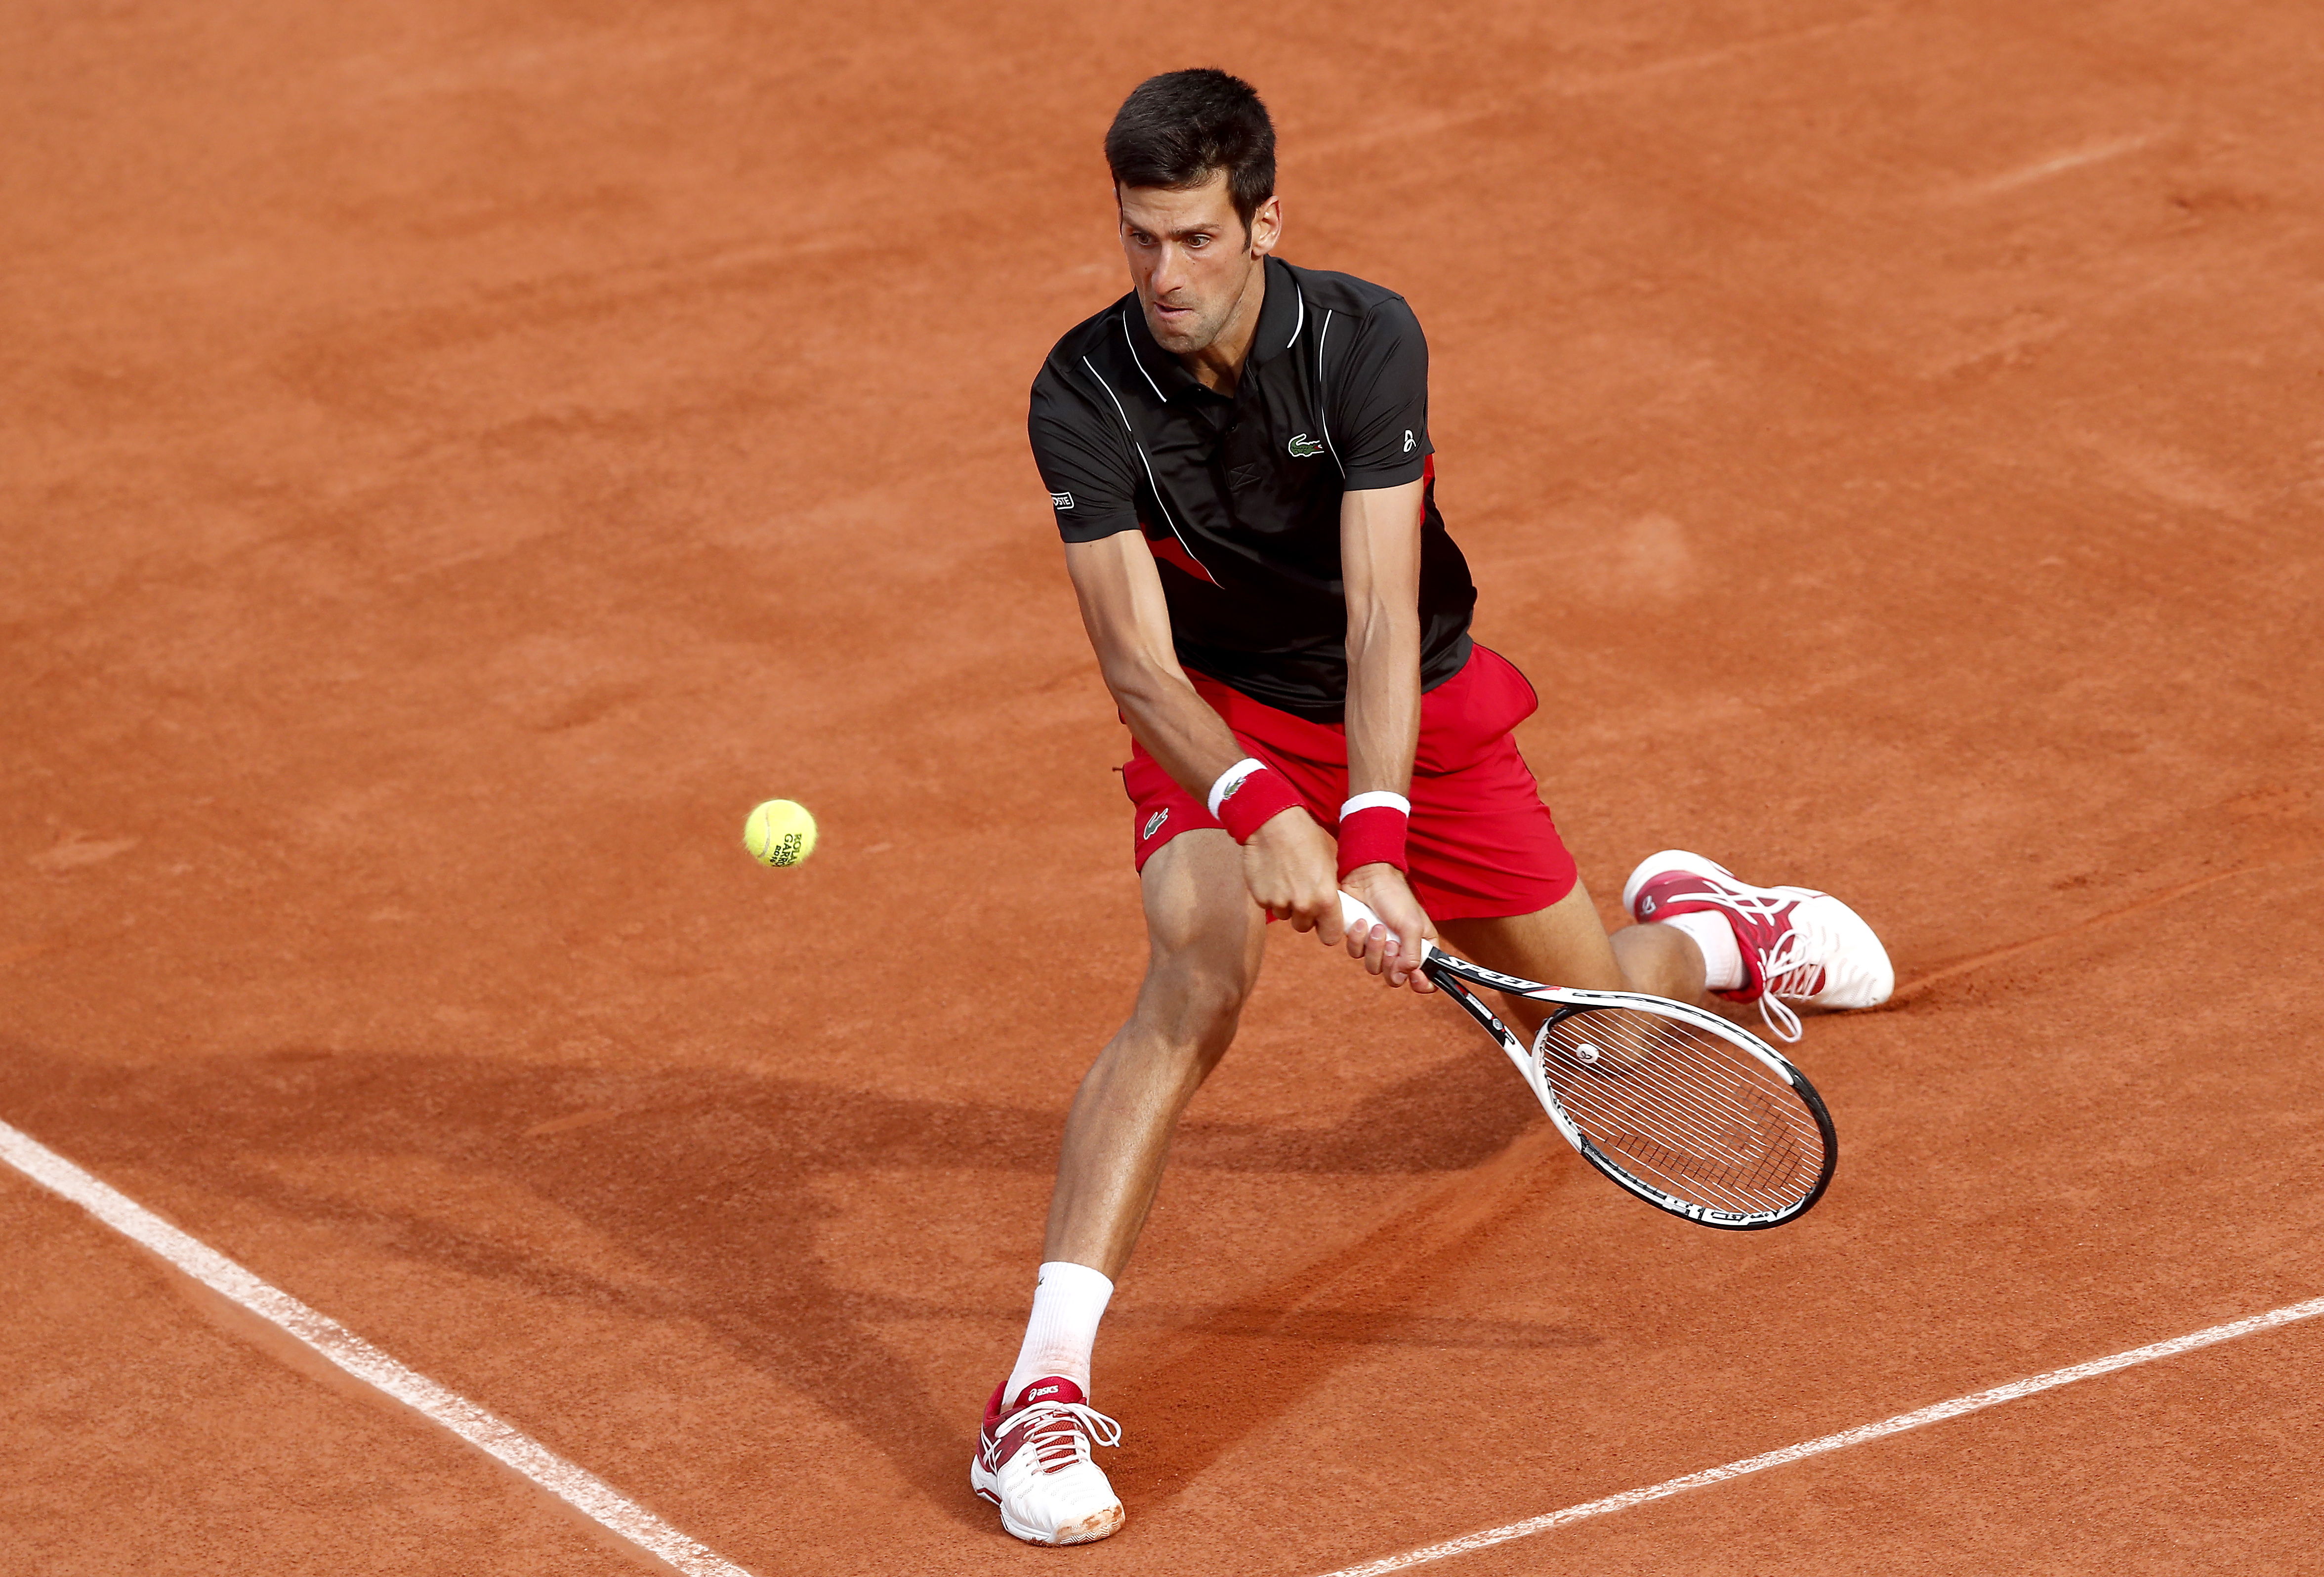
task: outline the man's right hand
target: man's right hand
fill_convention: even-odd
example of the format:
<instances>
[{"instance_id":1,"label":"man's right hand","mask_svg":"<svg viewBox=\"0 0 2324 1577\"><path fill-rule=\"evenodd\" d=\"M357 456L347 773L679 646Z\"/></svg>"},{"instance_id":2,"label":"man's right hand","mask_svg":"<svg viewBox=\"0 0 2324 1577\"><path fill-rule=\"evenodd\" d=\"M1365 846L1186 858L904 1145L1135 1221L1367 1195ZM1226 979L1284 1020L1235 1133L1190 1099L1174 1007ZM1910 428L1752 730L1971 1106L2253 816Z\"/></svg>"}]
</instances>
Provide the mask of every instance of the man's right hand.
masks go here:
<instances>
[{"instance_id":1,"label":"man's right hand","mask_svg":"<svg viewBox=\"0 0 2324 1577\"><path fill-rule=\"evenodd\" d=\"M1336 843L1303 807L1286 808L1262 825L1243 846L1244 874L1251 897L1274 918L1288 920L1296 931L1307 932L1327 924L1336 934L1340 921Z\"/></svg>"}]
</instances>

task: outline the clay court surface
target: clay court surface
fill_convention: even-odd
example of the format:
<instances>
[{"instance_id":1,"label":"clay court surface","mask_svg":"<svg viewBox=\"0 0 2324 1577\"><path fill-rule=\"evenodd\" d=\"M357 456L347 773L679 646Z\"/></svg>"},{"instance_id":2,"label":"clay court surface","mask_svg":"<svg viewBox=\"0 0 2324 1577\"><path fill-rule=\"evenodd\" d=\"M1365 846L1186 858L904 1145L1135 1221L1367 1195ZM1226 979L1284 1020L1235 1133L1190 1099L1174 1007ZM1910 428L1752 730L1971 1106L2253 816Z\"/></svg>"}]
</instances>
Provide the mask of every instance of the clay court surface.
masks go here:
<instances>
[{"instance_id":1,"label":"clay court surface","mask_svg":"<svg viewBox=\"0 0 2324 1577\"><path fill-rule=\"evenodd\" d=\"M198 8L21 0L0 15L0 1118L606 1480L750 1572L1315 1573L1614 1493L2324 1293L2323 803L2324 22L2310 0L1811 0L1390 7L235 4ZM1780 1231L1723 1235L1660 1215L1588 1172L1467 1023L1282 932L1237 1049L1199 1099L1097 1353L1128 1529L1076 1553L1018 1545L964 1485L977 1413L1018 1341L1065 1102L1142 962L1120 729L1082 634L1022 427L1026 384L1054 337L1124 289L1097 139L1130 85L1190 62L1250 76L1282 126L1288 257L1401 288L1431 334L1441 503L1484 589L1476 628L1545 694L1521 740L1603 906L1637 858L1671 844L1841 893L1884 931L1904 983L1888 1010L1812 1021L1798 1056L1831 1101L1843 1162L1826 1202ZM641 1558L434 1425L345 1380L17 1172L0 1170L0 1567L23 1572L616 1572ZM1445 1573L2311 1571L2324 1321L2306 1322L1445 1563ZM795 872L760 869L737 846L743 812L776 794L818 812L824 846Z\"/></svg>"}]
</instances>

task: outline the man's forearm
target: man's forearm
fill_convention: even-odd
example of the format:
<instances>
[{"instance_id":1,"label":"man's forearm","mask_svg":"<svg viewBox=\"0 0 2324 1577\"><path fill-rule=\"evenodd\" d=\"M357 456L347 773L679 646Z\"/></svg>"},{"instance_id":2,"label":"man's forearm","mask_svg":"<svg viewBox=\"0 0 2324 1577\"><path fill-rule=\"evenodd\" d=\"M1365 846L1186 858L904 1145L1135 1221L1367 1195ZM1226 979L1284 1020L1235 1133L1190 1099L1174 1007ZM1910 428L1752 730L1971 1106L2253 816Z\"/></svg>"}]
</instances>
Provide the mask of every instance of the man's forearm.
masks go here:
<instances>
[{"instance_id":1,"label":"man's forearm","mask_svg":"<svg viewBox=\"0 0 2324 1577\"><path fill-rule=\"evenodd\" d=\"M1407 793L1416 747L1420 709L1418 600L1425 481L1417 480L1389 488L1352 492L1342 496L1342 558L1347 615L1345 643L1348 674L1345 721L1351 796L1372 792Z\"/></svg>"},{"instance_id":2,"label":"man's forearm","mask_svg":"<svg viewBox=\"0 0 2324 1577\"><path fill-rule=\"evenodd\" d=\"M1092 541L1066 544L1065 558L1087 631L1106 686L1136 739L1180 785L1201 799L1219 776L1241 759L1244 753L1225 724L1195 691L1175 657L1167 604L1154 561L1141 535L1127 531Z\"/></svg>"},{"instance_id":3,"label":"man's forearm","mask_svg":"<svg viewBox=\"0 0 2324 1577\"><path fill-rule=\"evenodd\" d=\"M1351 796L1379 790L1407 795L1416 746L1420 711L1419 632L1416 610L1351 609L1347 646L1349 676L1345 720Z\"/></svg>"},{"instance_id":4,"label":"man's forearm","mask_svg":"<svg viewBox=\"0 0 2324 1577\"><path fill-rule=\"evenodd\" d=\"M1218 777L1247 754L1217 713L1200 696L1180 670L1166 670L1147 662L1134 662L1105 672L1107 685L1138 742L1192 796L1204 801Z\"/></svg>"}]
</instances>

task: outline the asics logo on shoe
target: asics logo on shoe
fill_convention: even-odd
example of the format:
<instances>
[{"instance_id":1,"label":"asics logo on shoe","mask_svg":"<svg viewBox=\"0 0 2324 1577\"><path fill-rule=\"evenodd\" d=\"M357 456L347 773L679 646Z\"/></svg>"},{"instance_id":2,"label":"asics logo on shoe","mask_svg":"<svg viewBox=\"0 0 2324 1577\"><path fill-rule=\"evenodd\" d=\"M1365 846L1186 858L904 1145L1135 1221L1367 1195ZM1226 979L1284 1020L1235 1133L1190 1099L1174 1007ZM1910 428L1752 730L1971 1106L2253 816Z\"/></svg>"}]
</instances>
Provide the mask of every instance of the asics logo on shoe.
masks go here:
<instances>
[{"instance_id":1,"label":"asics logo on shoe","mask_svg":"<svg viewBox=\"0 0 2324 1577\"><path fill-rule=\"evenodd\" d=\"M1019 1405L1028 1404L1043 1397L1061 1395L1064 1388L1055 1385L1051 1386L1030 1388L1024 1393Z\"/></svg>"},{"instance_id":2,"label":"asics logo on shoe","mask_svg":"<svg viewBox=\"0 0 2324 1577\"><path fill-rule=\"evenodd\" d=\"M1637 910L1638 918L1642 919L1651 916L1655 912L1657 906L1656 899L1652 897L1643 897L1638 900Z\"/></svg>"}]
</instances>

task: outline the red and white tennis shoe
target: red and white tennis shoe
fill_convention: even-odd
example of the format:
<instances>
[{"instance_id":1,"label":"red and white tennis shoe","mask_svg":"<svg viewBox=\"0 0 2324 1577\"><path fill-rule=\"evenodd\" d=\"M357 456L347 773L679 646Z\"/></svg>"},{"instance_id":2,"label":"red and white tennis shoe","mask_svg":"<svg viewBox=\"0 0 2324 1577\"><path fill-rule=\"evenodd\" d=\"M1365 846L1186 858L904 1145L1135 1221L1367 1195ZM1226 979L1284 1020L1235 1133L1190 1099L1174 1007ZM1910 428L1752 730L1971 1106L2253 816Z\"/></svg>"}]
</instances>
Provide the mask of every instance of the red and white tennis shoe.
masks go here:
<instances>
[{"instance_id":1,"label":"red and white tennis shoe","mask_svg":"<svg viewBox=\"0 0 2324 1577\"><path fill-rule=\"evenodd\" d=\"M1669 849L1641 862L1626 881L1622 903L1633 918L1644 923L1689 913L1719 912L1737 935L1745 977L1743 989L1715 993L1734 1001L1758 1001L1768 1029L1787 1043L1801 1038L1800 1021L1790 1002L1841 1010L1874 1007L1886 1001L1894 988L1894 968L1877 934L1854 910L1825 892L1799 887L1758 887L1738 881L1728 869L1699 854Z\"/></svg>"},{"instance_id":2,"label":"red and white tennis shoe","mask_svg":"<svg viewBox=\"0 0 2324 1577\"><path fill-rule=\"evenodd\" d=\"M969 1480L976 1494L998 1506L1004 1529L1021 1540L1045 1545L1074 1545L1104 1539L1121 1528L1127 1515L1103 1472L1091 1458L1092 1444L1116 1446L1121 1438L1118 1423L1090 1407L1078 1384L1061 1377L1047 1377L1026 1386L1015 1408L1003 1412L1004 1381L989 1402Z\"/></svg>"}]
</instances>

